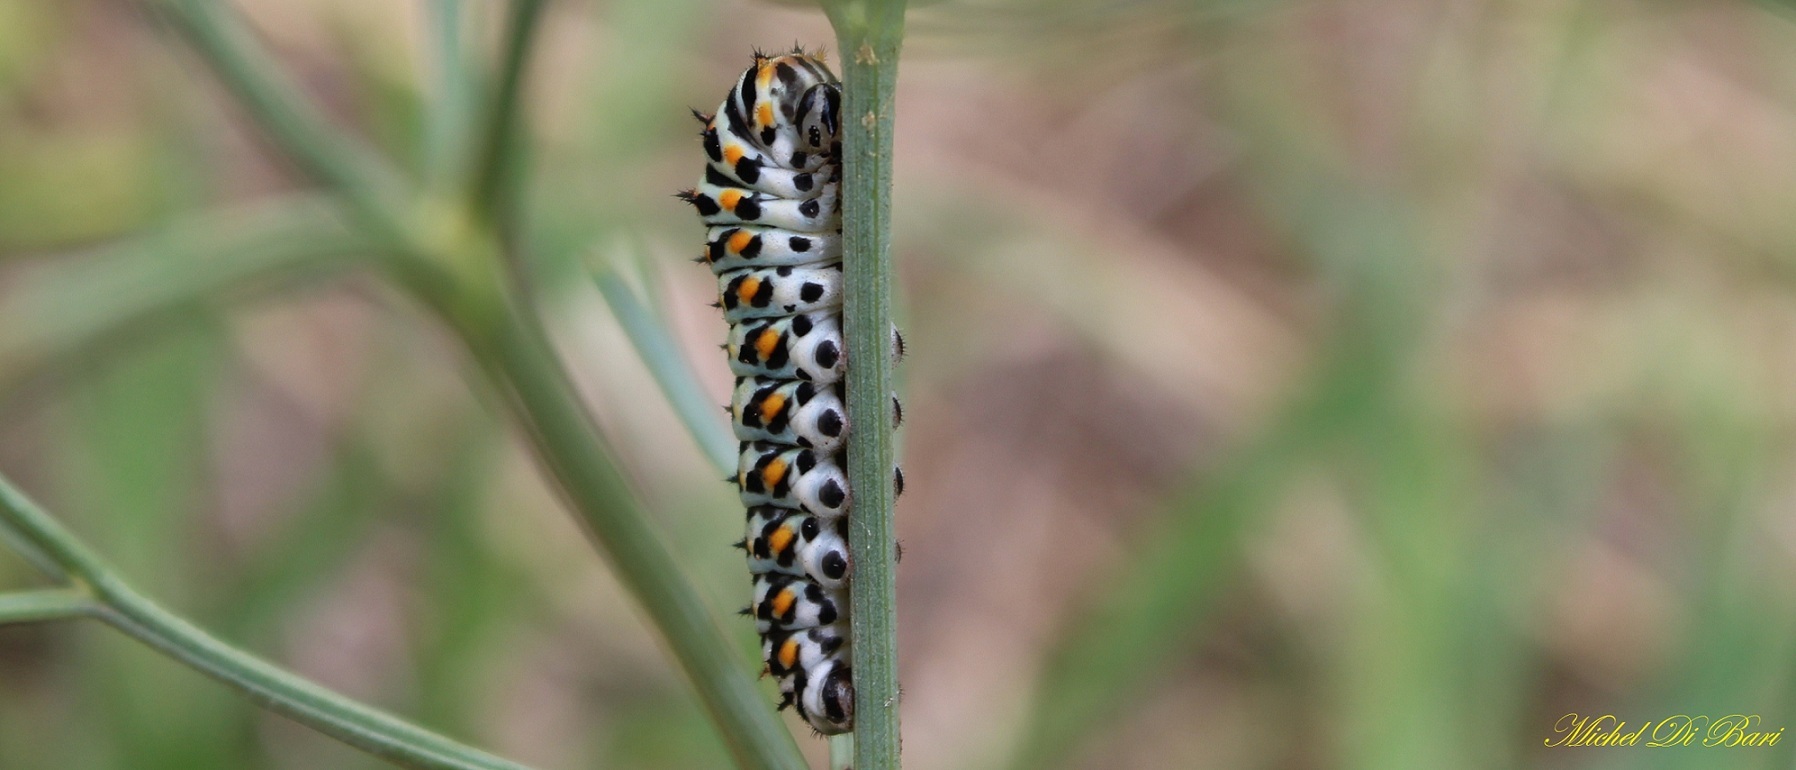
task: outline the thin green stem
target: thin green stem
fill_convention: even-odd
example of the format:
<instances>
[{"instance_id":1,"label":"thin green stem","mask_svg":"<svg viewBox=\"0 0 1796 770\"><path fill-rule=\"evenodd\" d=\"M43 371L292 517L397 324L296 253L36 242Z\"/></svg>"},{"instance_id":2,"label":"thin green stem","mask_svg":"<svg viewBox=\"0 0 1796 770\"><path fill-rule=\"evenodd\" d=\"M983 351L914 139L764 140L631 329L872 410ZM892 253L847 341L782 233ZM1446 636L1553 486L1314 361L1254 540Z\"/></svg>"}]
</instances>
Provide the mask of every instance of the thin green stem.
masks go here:
<instances>
[{"instance_id":1,"label":"thin green stem","mask_svg":"<svg viewBox=\"0 0 1796 770\"><path fill-rule=\"evenodd\" d=\"M270 135L276 145L296 163L305 175L337 190L350 203L357 217L382 237L395 238L407 230L397 204L403 187L398 174L387 160L362 143L335 130L283 75L253 41L249 31L217 0L161 0L169 18Z\"/></svg>"},{"instance_id":2,"label":"thin green stem","mask_svg":"<svg viewBox=\"0 0 1796 770\"><path fill-rule=\"evenodd\" d=\"M468 747L410 724L321 687L225 643L167 611L134 590L98 555L4 479L0 479L0 518L72 577L78 592L91 597L97 617L151 647L245 694L256 703L349 745L402 766L432 770L529 770L523 766Z\"/></svg>"},{"instance_id":3,"label":"thin green stem","mask_svg":"<svg viewBox=\"0 0 1796 770\"><path fill-rule=\"evenodd\" d=\"M0 625L52 621L78 618L90 615L96 608L90 598L81 591L65 588L57 588L0 593Z\"/></svg>"},{"instance_id":4,"label":"thin green stem","mask_svg":"<svg viewBox=\"0 0 1796 770\"><path fill-rule=\"evenodd\" d=\"M432 306L472 309L471 315L449 318L518 424L565 502L580 518L618 577L638 602L688 676L741 768L802 768L804 764L794 742L734 647L723 636L710 612L641 511L625 477L612 460L593 419L580 399L535 315L510 306L479 308L507 299L493 295L484 300L431 301Z\"/></svg>"},{"instance_id":5,"label":"thin green stem","mask_svg":"<svg viewBox=\"0 0 1796 770\"><path fill-rule=\"evenodd\" d=\"M893 514L895 497L892 409L893 377L890 236L890 209L895 91L905 9L904 0L835 0L824 5L836 30L842 58L844 93L841 115L844 161L843 202L845 294L844 323L848 356L847 407L855 426L848 439L848 471L855 502L850 517L850 546L855 567L851 590L852 641L855 688L855 767L861 770L895 770L900 767L899 698L896 634L896 543Z\"/></svg>"},{"instance_id":6,"label":"thin green stem","mask_svg":"<svg viewBox=\"0 0 1796 770\"><path fill-rule=\"evenodd\" d=\"M430 58L428 62L434 98L428 103L423 135L423 161L427 183L434 191L456 190L466 172L475 94L475 74L469 70L464 25L466 5L462 0L431 0L429 7Z\"/></svg>"},{"instance_id":7,"label":"thin green stem","mask_svg":"<svg viewBox=\"0 0 1796 770\"><path fill-rule=\"evenodd\" d=\"M194 216L143 237L62 259L69 267L47 272L16 300L0 309L0 393L60 362L72 360L105 343L141 329L147 322L172 311L234 291L283 285L287 279L349 265L355 257L380 253L381 244L346 229L340 210L315 196L300 196Z\"/></svg>"},{"instance_id":8,"label":"thin green stem","mask_svg":"<svg viewBox=\"0 0 1796 770\"><path fill-rule=\"evenodd\" d=\"M524 144L519 132L523 126L520 104L531 50L547 0L513 0L496 88L480 119L480 131L469 205L487 224L515 225L516 188L521 180Z\"/></svg>"},{"instance_id":9,"label":"thin green stem","mask_svg":"<svg viewBox=\"0 0 1796 770\"><path fill-rule=\"evenodd\" d=\"M853 732L829 737L829 770L851 770L854 766L855 742Z\"/></svg>"},{"instance_id":10,"label":"thin green stem","mask_svg":"<svg viewBox=\"0 0 1796 770\"><path fill-rule=\"evenodd\" d=\"M605 269L596 276L595 280L612 313L689 433L720 473L733 474L736 469L736 441L717 417L716 406L700 385L696 374L664 324L614 269Z\"/></svg>"}]
</instances>

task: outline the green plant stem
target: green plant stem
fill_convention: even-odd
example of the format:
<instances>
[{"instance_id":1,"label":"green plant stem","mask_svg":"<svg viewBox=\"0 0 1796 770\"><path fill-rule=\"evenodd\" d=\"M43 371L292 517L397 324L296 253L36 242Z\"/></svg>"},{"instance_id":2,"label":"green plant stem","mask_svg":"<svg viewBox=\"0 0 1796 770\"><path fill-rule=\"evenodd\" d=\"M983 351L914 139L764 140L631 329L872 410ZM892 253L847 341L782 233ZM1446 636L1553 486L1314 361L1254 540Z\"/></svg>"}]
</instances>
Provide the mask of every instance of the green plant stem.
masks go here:
<instances>
[{"instance_id":1,"label":"green plant stem","mask_svg":"<svg viewBox=\"0 0 1796 770\"><path fill-rule=\"evenodd\" d=\"M432 770L528 770L525 766L495 757L427 731L321 687L222 642L167 611L131 588L105 561L4 479L0 479L0 522L54 561L73 581L71 592L92 604L92 613L103 621L155 649L247 695L258 704L352 746L402 766Z\"/></svg>"},{"instance_id":2,"label":"green plant stem","mask_svg":"<svg viewBox=\"0 0 1796 770\"><path fill-rule=\"evenodd\" d=\"M284 279L347 266L354 257L378 253L381 245L344 227L340 210L313 196L300 196L196 216L150 235L60 260L69 264L36 280L30 290L0 310L0 393L53 365L74 358L100 345L142 328L148 322L177 309L236 290L281 285Z\"/></svg>"},{"instance_id":3,"label":"green plant stem","mask_svg":"<svg viewBox=\"0 0 1796 770\"><path fill-rule=\"evenodd\" d=\"M700 386L696 375L665 326L615 270L607 268L598 274L595 280L610 310L692 437L719 472L729 475L735 474L737 442L716 416L717 410L712 399Z\"/></svg>"},{"instance_id":4,"label":"green plant stem","mask_svg":"<svg viewBox=\"0 0 1796 770\"><path fill-rule=\"evenodd\" d=\"M854 766L855 743L853 732L829 737L829 770L851 770Z\"/></svg>"},{"instance_id":5,"label":"green plant stem","mask_svg":"<svg viewBox=\"0 0 1796 770\"><path fill-rule=\"evenodd\" d=\"M0 593L0 625L51 621L84 617L92 613L96 607L83 592L65 588L58 588Z\"/></svg>"},{"instance_id":6,"label":"green plant stem","mask_svg":"<svg viewBox=\"0 0 1796 770\"><path fill-rule=\"evenodd\" d=\"M896 541L893 516L895 497L892 410L893 376L890 237L894 97L905 10L904 0L837 0L824 4L838 37L844 87L841 121L843 138L843 205L845 293L844 324L849 365L846 378L847 406L854 428L848 439L848 471L854 502L849 521L854 574L850 587L855 688L855 767L859 770L894 770L900 766L899 697L896 634Z\"/></svg>"},{"instance_id":7,"label":"green plant stem","mask_svg":"<svg viewBox=\"0 0 1796 770\"><path fill-rule=\"evenodd\" d=\"M513 0L507 26L499 79L481 118L473 185L470 191L470 207L485 224L514 225L518 217L514 207L517 201L516 189L521 177L524 143L518 135L522 125L520 104L529 57L547 0Z\"/></svg>"},{"instance_id":8,"label":"green plant stem","mask_svg":"<svg viewBox=\"0 0 1796 770\"><path fill-rule=\"evenodd\" d=\"M408 229L397 204L404 189L399 176L388 161L362 143L332 130L325 118L289 83L251 38L249 31L223 5L222 0L159 0L170 19L271 136L276 145L296 163L305 175L335 189L348 201L358 218L380 236L396 240Z\"/></svg>"},{"instance_id":9,"label":"green plant stem","mask_svg":"<svg viewBox=\"0 0 1796 770\"><path fill-rule=\"evenodd\" d=\"M474 74L469 68L464 25L466 5L462 0L432 0L427 4L431 43L427 65L432 72L433 98L428 104L423 137L423 159L426 181L433 191L445 192L458 189L468 170L465 166L468 155L475 88Z\"/></svg>"},{"instance_id":10,"label":"green plant stem","mask_svg":"<svg viewBox=\"0 0 1796 770\"><path fill-rule=\"evenodd\" d=\"M507 301L495 291L490 297L430 301L434 307L460 308L465 314L448 317L521 429L564 502L578 515L618 577L634 597L686 673L741 768L800 768L805 766L793 740L737 652L722 635L710 612L638 507L624 475L613 462L597 428L553 350L546 332L533 314L499 304Z\"/></svg>"}]
</instances>

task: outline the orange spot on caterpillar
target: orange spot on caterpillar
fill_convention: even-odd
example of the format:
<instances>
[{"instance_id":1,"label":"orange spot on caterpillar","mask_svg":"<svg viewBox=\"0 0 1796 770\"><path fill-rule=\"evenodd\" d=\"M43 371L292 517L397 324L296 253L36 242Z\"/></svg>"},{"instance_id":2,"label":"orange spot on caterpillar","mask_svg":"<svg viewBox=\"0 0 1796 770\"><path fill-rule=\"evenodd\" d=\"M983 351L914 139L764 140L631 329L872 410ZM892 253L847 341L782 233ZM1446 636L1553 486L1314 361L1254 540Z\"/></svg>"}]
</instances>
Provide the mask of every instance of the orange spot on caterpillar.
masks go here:
<instances>
[{"instance_id":1,"label":"orange spot on caterpillar","mask_svg":"<svg viewBox=\"0 0 1796 770\"><path fill-rule=\"evenodd\" d=\"M767 540L770 552L777 555L787 553L797 536L791 528L782 526L769 534Z\"/></svg>"},{"instance_id":2,"label":"orange spot on caterpillar","mask_svg":"<svg viewBox=\"0 0 1796 770\"><path fill-rule=\"evenodd\" d=\"M795 667L798 661L798 655L800 646L796 637L790 637L782 644L777 652L777 660L782 668L789 670Z\"/></svg>"},{"instance_id":3,"label":"orange spot on caterpillar","mask_svg":"<svg viewBox=\"0 0 1796 770\"><path fill-rule=\"evenodd\" d=\"M797 594L789 588L782 590L771 599L774 616L779 617L788 614L797 601Z\"/></svg>"},{"instance_id":4,"label":"orange spot on caterpillar","mask_svg":"<svg viewBox=\"0 0 1796 770\"><path fill-rule=\"evenodd\" d=\"M774 118L773 105L768 102L764 102L757 107L756 114L756 124L760 126L769 126L773 124Z\"/></svg>"},{"instance_id":5,"label":"orange spot on caterpillar","mask_svg":"<svg viewBox=\"0 0 1796 770\"><path fill-rule=\"evenodd\" d=\"M761 278L754 276L747 276L736 286L736 292L739 303L749 304L760 288Z\"/></svg>"},{"instance_id":6,"label":"orange spot on caterpillar","mask_svg":"<svg viewBox=\"0 0 1796 770\"><path fill-rule=\"evenodd\" d=\"M759 408L761 419L764 424L773 422L784 409L787 399L783 394L772 393L760 403Z\"/></svg>"},{"instance_id":7,"label":"orange spot on caterpillar","mask_svg":"<svg viewBox=\"0 0 1796 770\"><path fill-rule=\"evenodd\" d=\"M724 158L729 164L734 165L745 155L745 151L738 145L726 145L723 149L723 154Z\"/></svg>"},{"instance_id":8,"label":"orange spot on caterpillar","mask_svg":"<svg viewBox=\"0 0 1796 770\"><path fill-rule=\"evenodd\" d=\"M781 459L775 459L767 464L762 470L762 477L766 486L770 488L781 482L789 469L788 463Z\"/></svg>"},{"instance_id":9,"label":"orange spot on caterpillar","mask_svg":"<svg viewBox=\"0 0 1796 770\"><path fill-rule=\"evenodd\" d=\"M733 189L726 189L719 196L719 201L722 208L729 211L734 211L742 197L742 191Z\"/></svg>"},{"instance_id":10,"label":"orange spot on caterpillar","mask_svg":"<svg viewBox=\"0 0 1796 770\"><path fill-rule=\"evenodd\" d=\"M767 361L776 351L781 335L771 327L759 333L754 342L754 348L760 361Z\"/></svg>"},{"instance_id":11,"label":"orange spot on caterpillar","mask_svg":"<svg viewBox=\"0 0 1796 770\"><path fill-rule=\"evenodd\" d=\"M755 236L751 233L744 230L737 230L729 239L726 245L729 251L739 254L745 247L746 249Z\"/></svg>"}]
</instances>

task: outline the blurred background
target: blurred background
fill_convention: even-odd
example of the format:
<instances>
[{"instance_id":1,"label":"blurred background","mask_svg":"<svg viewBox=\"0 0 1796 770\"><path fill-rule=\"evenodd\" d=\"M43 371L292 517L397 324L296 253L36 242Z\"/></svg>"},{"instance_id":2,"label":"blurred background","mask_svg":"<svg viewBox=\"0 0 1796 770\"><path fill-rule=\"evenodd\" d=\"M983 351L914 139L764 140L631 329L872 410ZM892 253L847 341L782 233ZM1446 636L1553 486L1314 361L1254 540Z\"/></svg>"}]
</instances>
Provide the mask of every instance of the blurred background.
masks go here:
<instances>
[{"instance_id":1,"label":"blurred background","mask_svg":"<svg viewBox=\"0 0 1796 770\"><path fill-rule=\"evenodd\" d=\"M1796 737L1769 748L1545 748L1563 714L1613 714L1634 726L1676 714L1759 714L1767 730L1796 724L1796 132L1796 23L1778 8L1731 0L967 0L914 8L899 81L895 223L906 358L900 633L905 757L910 768L1764 768L1796 766ZM109 265L91 249L225 205L277 202L307 189L195 56L138 4L122 0L0 0L0 469L80 532L146 592L216 633L337 689L542 769L725 767L727 754L670 660L428 316L364 269L301 270L215 292L97 341L76 329L98 308L180 279L180 254L101 291L69 291ZM691 263L703 231L670 194L701 170L688 107L713 108L754 49L834 41L814 7L692 0L571 0L552 4L526 103L537 147L529 207L558 341L664 533L721 618L746 598L737 506L609 314L592 275L617 270L647 293L711 396L728 397L710 277ZM216 770L380 767L91 622L0 628L0 767L9 770ZM239 0L234 3L282 65L340 123L410 168L431 152L420 117L435 97L423 0ZM0 552L0 588L34 584L26 562ZM470 4L487 51L498 38L498 4ZM720 620L752 656L752 628Z\"/></svg>"}]
</instances>

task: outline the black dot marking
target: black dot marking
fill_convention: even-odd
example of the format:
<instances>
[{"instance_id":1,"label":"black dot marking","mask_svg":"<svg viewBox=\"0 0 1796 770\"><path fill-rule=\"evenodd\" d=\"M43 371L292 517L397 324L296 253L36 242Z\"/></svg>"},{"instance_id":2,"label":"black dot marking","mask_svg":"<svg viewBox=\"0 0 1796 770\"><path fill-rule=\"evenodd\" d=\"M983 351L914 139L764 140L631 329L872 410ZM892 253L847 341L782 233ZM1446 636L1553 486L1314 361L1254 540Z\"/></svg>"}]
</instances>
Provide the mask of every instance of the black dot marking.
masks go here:
<instances>
[{"instance_id":1,"label":"black dot marking","mask_svg":"<svg viewBox=\"0 0 1796 770\"><path fill-rule=\"evenodd\" d=\"M749 196L739 200L734 212L741 220L752 221L757 219L761 216L762 208L759 202L755 197Z\"/></svg>"},{"instance_id":2,"label":"black dot marking","mask_svg":"<svg viewBox=\"0 0 1796 770\"><path fill-rule=\"evenodd\" d=\"M793 316L789 329L793 335L797 337L802 337L808 334L812 330L813 324L809 317L805 315Z\"/></svg>"},{"instance_id":3,"label":"black dot marking","mask_svg":"<svg viewBox=\"0 0 1796 770\"><path fill-rule=\"evenodd\" d=\"M826 625L834 623L837 618L837 611L833 603L825 602L820 603L817 615L818 622L822 625Z\"/></svg>"},{"instance_id":4,"label":"black dot marking","mask_svg":"<svg viewBox=\"0 0 1796 770\"><path fill-rule=\"evenodd\" d=\"M780 339L765 364L766 368L777 370L783 369L790 363L790 347L787 339L782 335Z\"/></svg>"},{"instance_id":5,"label":"black dot marking","mask_svg":"<svg viewBox=\"0 0 1796 770\"><path fill-rule=\"evenodd\" d=\"M738 92L742 107L746 114L753 114L756 106L755 73L752 69L743 73L738 85Z\"/></svg>"},{"instance_id":6,"label":"black dot marking","mask_svg":"<svg viewBox=\"0 0 1796 770\"><path fill-rule=\"evenodd\" d=\"M816 388L809 383L800 383L794 390L794 397L797 403L801 406L809 402L816 394Z\"/></svg>"},{"instance_id":7,"label":"black dot marking","mask_svg":"<svg viewBox=\"0 0 1796 770\"><path fill-rule=\"evenodd\" d=\"M817 420L818 428L822 434L833 438L841 435L844 426L840 414L834 409L825 411Z\"/></svg>"},{"instance_id":8,"label":"black dot marking","mask_svg":"<svg viewBox=\"0 0 1796 770\"><path fill-rule=\"evenodd\" d=\"M783 310L787 313L792 313L796 311L797 306L794 304L787 304L783 306Z\"/></svg>"},{"instance_id":9,"label":"black dot marking","mask_svg":"<svg viewBox=\"0 0 1796 770\"><path fill-rule=\"evenodd\" d=\"M845 576L847 571L847 560L838 551L831 551L822 558L822 570L825 576L837 580Z\"/></svg>"},{"instance_id":10,"label":"black dot marking","mask_svg":"<svg viewBox=\"0 0 1796 770\"><path fill-rule=\"evenodd\" d=\"M793 236L789 238L789 247L793 252L803 253L807 252L811 249L812 243L810 239L800 236Z\"/></svg>"},{"instance_id":11,"label":"black dot marking","mask_svg":"<svg viewBox=\"0 0 1796 770\"><path fill-rule=\"evenodd\" d=\"M721 144L716 129L708 129L702 133L704 147L709 158L714 162L721 162L723 158Z\"/></svg>"},{"instance_id":12,"label":"black dot marking","mask_svg":"<svg viewBox=\"0 0 1796 770\"><path fill-rule=\"evenodd\" d=\"M801 215L808 217L815 217L820 214L821 204L819 200L814 199L803 202L799 208Z\"/></svg>"},{"instance_id":13,"label":"black dot marking","mask_svg":"<svg viewBox=\"0 0 1796 770\"><path fill-rule=\"evenodd\" d=\"M750 238L747 244L741 249L739 253L742 258L746 260L754 259L760 253L761 247L761 237L757 235Z\"/></svg>"},{"instance_id":14,"label":"black dot marking","mask_svg":"<svg viewBox=\"0 0 1796 770\"><path fill-rule=\"evenodd\" d=\"M709 184L721 187L732 187L737 186L738 182L717 169L717 167L707 163L704 175L705 181Z\"/></svg>"},{"instance_id":15,"label":"black dot marking","mask_svg":"<svg viewBox=\"0 0 1796 770\"><path fill-rule=\"evenodd\" d=\"M825 130L833 137L839 133L840 89L834 86L819 86L828 89L824 92L826 105L821 116L820 116ZM834 144L839 147L839 142Z\"/></svg>"},{"instance_id":16,"label":"black dot marking","mask_svg":"<svg viewBox=\"0 0 1796 770\"><path fill-rule=\"evenodd\" d=\"M775 65L775 76L785 93L789 94L797 89L799 76L796 70L784 60ZM789 114L791 107L789 101L785 106Z\"/></svg>"},{"instance_id":17,"label":"black dot marking","mask_svg":"<svg viewBox=\"0 0 1796 770\"><path fill-rule=\"evenodd\" d=\"M839 358L839 350L837 344L833 341L826 341L818 344L814 354L816 362L825 369L833 369Z\"/></svg>"},{"instance_id":18,"label":"black dot marking","mask_svg":"<svg viewBox=\"0 0 1796 770\"><path fill-rule=\"evenodd\" d=\"M820 528L818 522L814 517L806 517L800 527L800 535L807 541L816 539L820 534Z\"/></svg>"},{"instance_id":19,"label":"black dot marking","mask_svg":"<svg viewBox=\"0 0 1796 770\"><path fill-rule=\"evenodd\" d=\"M825 292L825 287L821 284L813 282L807 282L801 287L800 296L804 302L811 303L816 302L822 298Z\"/></svg>"},{"instance_id":20,"label":"black dot marking","mask_svg":"<svg viewBox=\"0 0 1796 770\"><path fill-rule=\"evenodd\" d=\"M766 280L762 280L754 297L751 304L755 307L760 308L766 307L770 303L774 293L774 286L772 281Z\"/></svg>"},{"instance_id":21,"label":"black dot marking","mask_svg":"<svg viewBox=\"0 0 1796 770\"><path fill-rule=\"evenodd\" d=\"M814 454L809 450L797 452L794 464L800 474L807 473L815 467L816 461Z\"/></svg>"},{"instance_id":22,"label":"black dot marking","mask_svg":"<svg viewBox=\"0 0 1796 770\"><path fill-rule=\"evenodd\" d=\"M823 484L818 493L819 502L831 510L839 508L845 500L846 494L840 484L836 480L832 479Z\"/></svg>"},{"instance_id":23,"label":"black dot marking","mask_svg":"<svg viewBox=\"0 0 1796 770\"><path fill-rule=\"evenodd\" d=\"M781 266L776 269L776 274L783 277L790 276L793 270L793 267L789 265Z\"/></svg>"},{"instance_id":24,"label":"black dot marking","mask_svg":"<svg viewBox=\"0 0 1796 770\"><path fill-rule=\"evenodd\" d=\"M762 163L759 159L744 157L735 165L735 171L737 175L743 182L752 184L758 181L762 168Z\"/></svg>"},{"instance_id":25,"label":"black dot marking","mask_svg":"<svg viewBox=\"0 0 1796 770\"><path fill-rule=\"evenodd\" d=\"M813 187L814 183L813 175L809 173L804 173L796 176L793 181L795 189L801 192L809 191Z\"/></svg>"},{"instance_id":26,"label":"black dot marking","mask_svg":"<svg viewBox=\"0 0 1796 770\"><path fill-rule=\"evenodd\" d=\"M707 259L713 263L723 259L727 254L727 243L729 239L737 230L731 229L725 231L716 239L707 244Z\"/></svg>"},{"instance_id":27,"label":"black dot marking","mask_svg":"<svg viewBox=\"0 0 1796 770\"><path fill-rule=\"evenodd\" d=\"M724 108L724 115L727 129L732 136L737 137L746 136L747 126L736 100L726 100Z\"/></svg>"},{"instance_id":28,"label":"black dot marking","mask_svg":"<svg viewBox=\"0 0 1796 770\"><path fill-rule=\"evenodd\" d=\"M714 216L722 210L717 202L707 195L699 194L692 197L690 201L702 216Z\"/></svg>"},{"instance_id":29,"label":"black dot marking","mask_svg":"<svg viewBox=\"0 0 1796 770\"><path fill-rule=\"evenodd\" d=\"M761 142L764 146L772 146L775 142L777 138L777 133L775 127L769 126L761 130L759 135Z\"/></svg>"},{"instance_id":30,"label":"black dot marking","mask_svg":"<svg viewBox=\"0 0 1796 770\"><path fill-rule=\"evenodd\" d=\"M796 168L803 168L807 163L809 158L807 153L803 151L795 151L790 158L790 166Z\"/></svg>"}]
</instances>

